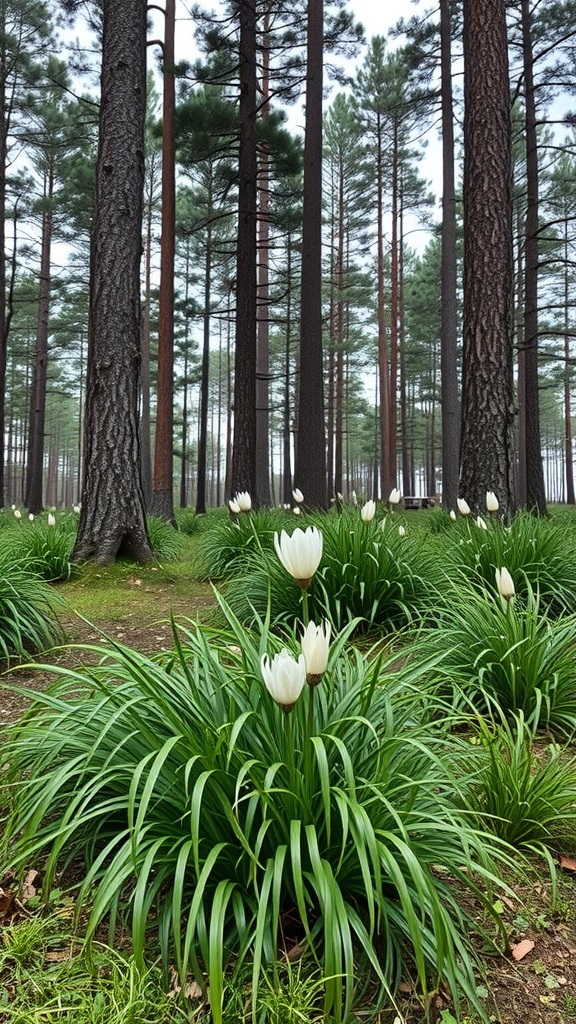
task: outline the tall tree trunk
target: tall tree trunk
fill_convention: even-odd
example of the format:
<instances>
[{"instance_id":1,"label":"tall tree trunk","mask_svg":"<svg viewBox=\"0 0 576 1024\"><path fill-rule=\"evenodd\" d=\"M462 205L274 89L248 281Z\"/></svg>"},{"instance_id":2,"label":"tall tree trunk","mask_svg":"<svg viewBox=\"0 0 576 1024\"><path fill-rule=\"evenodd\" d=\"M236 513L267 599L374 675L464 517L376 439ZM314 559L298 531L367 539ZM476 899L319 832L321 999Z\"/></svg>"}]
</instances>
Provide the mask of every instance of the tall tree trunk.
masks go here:
<instances>
[{"instance_id":1,"label":"tall tree trunk","mask_svg":"<svg viewBox=\"0 0 576 1024\"><path fill-rule=\"evenodd\" d=\"M143 562L151 561L152 553L147 535L143 495L141 486L138 423L138 398L140 374L140 273L144 164L144 126L146 95L146 8L130 0L103 0L103 38L99 141L92 236L88 366L87 371L84 478L79 529L71 560L81 563L92 557L98 564L109 564L121 553Z\"/></svg>"},{"instance_id":2,"label":"tall tree trunk","mask_svg":"<svg viewBox=\"0 0 576 1024\"><path fill-rule=\"evenodd\" d=\"M376 206L377 228L377 306L378 328L378 369L380 408L380 437L381 453L380 457L381 497L386 500L393 486L389 446L389 424L390 420L389 405L390 393L385 318L384 279L384 240L383 217L383 160L381 134L379 130L377 145L377 189Z\"/></svg>"},{"instance_id":3,"label":"tall tree trunk","mask_svg":"<svg viewBox=\"0 0 576 1024\"><path fill-rule=\"evenodd\" d=\"M200 422L198 452L198 460L196 506L196 514L202 514L206 512L206 483L207 461L209 386L210 342L211 273L212 255L212 228L210 217L207 224L207 229L204 272L205 276L204 291L203 336L200 393ZM209 209L211 209L211 194L209 200Z\"/></svg>"},{"instance_id":4,"label":"tall tree trunk","mask_svg":"<svg viewBox=\"0 0 576 1024\"><path fill-rule=\"evenodd\" d=\"M174 48L175 24L175 0L165 0L165 29L163 51L163 111L162 134L162 214L160 274L157 390L157 402L153 486L151 511L171 523L175 523L173 492L173 423L174 324L173 320L174 296L175 224L175 149L174 126L175 107Z\"/></svg>"},{"instance_id":5,"label":"tall tree trunk","mask_svg":"<svg viewBox=\"0 0 576 1024\"><path fill-rule=\"evenodd\" d=\"M270 478L271 474L269 425L270 415L269 383L270 379L269 352L269 333L270 299L269 293L270 227L269 197L270 185L270 163L267 148L263 144L261 151L259 177L257 318L256 424L256 492L259 505L270 506L272 502L270 488ZM264 13L263 26L261 92L260 114L263 119L269 114L269 9L267 4Z\"/></svg>"},{"instance_id":6,"label":"tall tree trunk","mask_svg":"<svg viewBox=\"0 0 576 1024\"><path fill-rule=\"evenodd\" d=\"M325 509L327 505L326 445L324 411L322 324L322 117L324 0L307 0L307 47L306 110L304 149L303 208L299 392L298 415L298 440L296 454L295 484L302 491L309 506Z\"/></svg>"},{"instance_id":7,"label":"tall tree trunk","mask_svg":"<svg viewBox=\"0 0 576 1024\"><path fill-rule=\"evenodd\" d=\"M291 237L288 233L286 248L287 254L287 293L285 349L285 372L283 426L283 469L282 474L283 480L282 501L288 505L292 499L292 476L291 445L292 439L291 420L293 409L292 393L290 385L291 365L292 319L291 285L292 279L292 256Z\"/></svg>"},{"instance_id":8,"label":"tall tree trunk","mask_svg":"<svg viewBox=\"0 0 576 1024\"><path fill-rule=\"evenodd\" d=\"M54 187L54 168L51 162L47 177L44 198L46 206L42 219L42 232L37 331L30 400L29 435L26 482L25 503L30 513L37 514L43 510L43 480L48 352L49 313L51 282L52 203Z\"/></svg>"},{"instance_id":9,"label":"tall tree trunk","mask_svg":"<svg viewBox=\"0 0 576 1024\"><path fill-rule=\"evenodd\" d=\"M238 230L237 249L234 419L232 469L232 492L248 491L257 503L256 484L256 330L257 308L257 160L256 133L257 82L256 63L256 0L240 0L240 108L239 112L240 132L238 174Z\"/></svg>"},{"instance_id":10,"label":"tall tree trunk","mask_svg":"<svg viewBox=\"0 0 576 1024\"><path fill-rule=\"evenodd\" d=\"M453 107L450 10L449 0L440 0L441 77L442 159L442 242L441 265L441 374L442 470L442 501L445 509L455 509L458 495L460 431L460 407L458 382L457 333L457 250Z\"/></svg>"},{"instance_id":11,"label":"tall tree trunk","mask_svg":"<svg viewBox=\"0 0 576 1024\"><path fill-rule=\"evenodd\" d=\"M564 328L564 367L563 380L564 402L564 437L566 492L566 503L572 505L576 503L574 483L573 448L573 439L570 382L570 363L571 359L570 346L570 333L568 320L570 305L570 296L568 272L568 224L566 218L564 224L564 315L565 319Z\"/></svg>"},{"instance_id":12,"label":"tall tree trunk","mask_svg":"<svg viewBox=\"0 0 576 1024\"><path fill-rule=\"evenodd\" d=\"M464 0L464 66L465 72L464 157L464 332L463 405L460 491L474 510L485 510L485 492L492 489L497 495L504 513L510 515L516 508L514 437L514 408L512 363L513 341L512 297L513 291L511 165L511 130L505 6L504 0Z\"/></svg>"},{"instance_id":13,"label":"tall tree trunk","mask_svg":"<svg viewBox=\"0 0 576 1024\"><path fill-rule=\"evenodd\" d=\"M4 439L6 435L6 392L7 346L6 283L6 265L5 261L6 241L6 181L8 121L5 81L5 71L3 67L0 71L0 441L0 508L4 506L5 498L5 448Z\"/></svg>"},{"instance_id":14,"label":"tall tree trunk","mask_svg":"<svg viewBox=\"0 0 576 1024\"><path fill-rule=\"evenodd\" d=\"M150 507L152 495L151 421L150 400L150 326L152 239L153 194L153 183L150 179L150 189L146 205L146 237L144 249L145 270L144 275L144 297L142 307L141 344L140 425L141 443L141 457L142 465L141 469L142 483L146 506Z\"/></svg>"},{"instance_id":15,"label":"tall tree trunk","mask_svg":"<svg viewBox=\"0 0 576 1024\"><path fill-rule=\"evenodd\" d=\"M524 410L525 422L524 451L520 451L520 459L524 460L526 476L526 508L540 514L546 514L546 504L540 433L538 351L538 225L539 211L537 130L533 68L530 7L529 0L522 0L521 5L525 104L526 182L524 325L524 360L523 391L518 397Z\"/></svg>"},{"instance_id":16,"label":"tall tree trunk","mask_svg":"<svg viewBox=\"0 0 576 1024\"><path fill-rule=\"evenodd\" d=\"M393 129L392 172L392 211L391 244L391 281L390 304L390 371L389 426L388 430L389 446L390 482L394 488L397 482L397 400L398 354L399 285L398 234L399 198L399 182L398 165L399 161L398 146L398 122L395 117Z\"/></svg>"}]
</instances>

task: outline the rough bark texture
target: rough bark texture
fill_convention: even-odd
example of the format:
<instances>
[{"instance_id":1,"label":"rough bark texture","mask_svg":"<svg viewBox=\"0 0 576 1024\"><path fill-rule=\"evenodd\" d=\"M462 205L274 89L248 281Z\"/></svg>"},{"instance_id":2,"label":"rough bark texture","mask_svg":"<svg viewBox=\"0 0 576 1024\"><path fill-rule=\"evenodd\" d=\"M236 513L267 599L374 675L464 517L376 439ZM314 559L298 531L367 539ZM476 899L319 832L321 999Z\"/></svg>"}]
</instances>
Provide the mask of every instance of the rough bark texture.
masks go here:
<instances>
[{"instance_id":1,"label":"rough bark texture","mask_svg":"<svg viewBox=\"0 0 576 1024\"><path fill-rule=\"evenodd\" d=\"M546 504L540 433L538 352L538 233L539 229L538 154L537 126L533 70L530 5L527 0L521 0L525 107L526 171L525 268L524 303L524 322L522 391L519 395L522 415L524 419L523 448L519 453L525 467L526 491L525 499L527 508L540 514L546 514Z\"/></svg>"},{"instance_id":2,"label":"rough bark texture","mask_svg":"<svg viewBox=\"0 0 576 1024\"><path fill-rule=\"evenodd\" d=\"M307 38L306 116L304 150L302 263L298 431L294 485L303 492L307 505L323 509L327 506L326 436L324 414L322 322L322 115L323 31L324 21L322 0L308 0Z\"/></svg>"},{"instance_id":3,"label":"rough bark texture","mask_svg":"<svg viewBox=\"0 0 576 1024\"><path fill-rule=\"evenodd\" d=\"M175 138L174 134L175 102L174 50L175 44L175 0L165 0L165 28L163 54L162 181L162 222L160 268L156 427L151 509L154 514L175 525L173 494L174 396L174 285L176 188L175 177Z\"/></svg>"},{"instance_id":4,"label":"rough bark texture","mask_svg":"<svg viewBox=\"0 0 576 1024\"><path fill-rule=\"evenodd\" d=\"M457 261L456 246L457 242L454 155L454 137L450 14L448 0L440 0L441 68L442 142L443 161L442 228L441 311L442 479L442 499L445 509L455 509L458 491L460 428L460 406L458 382L457 337Z\"/></svg>"},{"instance_id":5,"label":"rough bark texture","mask_svg":"<svg viewBox=\"0 0 576 1024\"><path fill-rule=\"evenodd\" d=\"M464 133L464 354L460 492L474 510L484 511L486 490L496 491L504 514L513 512L516 505L515 482L513 376L512 363L513 341L512 303L513 283L511 197L511 142L505 9L504 0L465 0L464 9L465 108Z\"/></svg>"},{"instance_id":6,"label":"rough bark texture","mask_svg":"<svg viewBox=\"0 0 576 1024\"><path fill-rule=\"evenodd\" d=\"M256 0L240 0L240 130L238 196L238 231L237 252L234 420L232 471L232 492L249 491L257 504L258 498L256 491L256 338L257 292L256 266L257 260L257 187L256 116L257 90L256 63Z\"/></svg>"},{"instance_id":7,"label":"rough bark texture","mask_svg":"<svg viewBox=\"0 0 576 1024\"><path fill-rule=\"evenodd\" d=\"M140 267L144 165L144 126L146 79L146 6L129 0L103 0L103 48L99 142L91 262L91 282L85 430L85 454L81 517L72 560L82 562L92 558L99 564L109 564L121 553L145 563L152 558L146 527L141 481L138 424L138 401L140 357Z\"/></svg>"},{"instance_id":8,"label":"rough bark texture","mask_svg":"<svg viewBox=\"0 0 576 1024\"><path fill-rule=\"evenodd\" d=\"M45 185L45 199L49 203L43 215L37 328L35 356L32 374L29 421L29 435L25 503L29 512L35 515L43 511L43 475L48 367L48 350L51 274L52 212L51 204L54 186L54 166L51 162Z\"/></svg>"}]
</instances>

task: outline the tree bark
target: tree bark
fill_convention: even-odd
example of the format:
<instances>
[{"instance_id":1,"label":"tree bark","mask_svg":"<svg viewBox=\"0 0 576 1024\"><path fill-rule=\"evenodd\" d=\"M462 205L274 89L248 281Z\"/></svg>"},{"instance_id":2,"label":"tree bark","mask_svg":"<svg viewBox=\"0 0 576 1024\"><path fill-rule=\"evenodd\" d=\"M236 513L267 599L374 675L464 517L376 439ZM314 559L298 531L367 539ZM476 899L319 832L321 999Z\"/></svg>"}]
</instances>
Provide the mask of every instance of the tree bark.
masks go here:
<instances>
[{"instance_id":1,"label":"tree bark","mask_svg":"<svg viewBox=\"0 0 576 1024\"><path fill-rule=\"evenodd\" d=\"M175 0L165 0L165 28L163 52L163 111L162 134L162 214L160 270L156 430L151 512L174 525L173 477L174 377L174 271L175 249L175 139L174 135L175 95L174 64Z\"/></svg>"},{"instance_id":2,"label":"tree bark","mask_svg":"<svg viewBox=\"0 0 576 1024\"><path fill-rule=\"evenodd\" d=\"M25 502L29 512L35 515L43 511L43 476L45 433L47 375L48 371L48 340L51 279L52 205L54 186L54 165L50 163L46 181L44 198L46 206L42 219L42 235L39 283L38 314L35 355L32 376L30 403L29 434Z\"/></svg>"},{"instance_id":3,"label":"tree bark","mask_svg":"<svg viewBox=\"0 0 576 1024\"><path fill-rule=\"evenodd\" d=\"M486 490L494 490L504 514L511 514L516 508L514 438L512 295L513 291L511 163L511 135L505 5L504 0L464 0L464 50L465 88L464 141L464 330L463 398L460 492L474 510L484 511Z\"/></svg>"},{"instance_id":4,"label":"tree bark","mask_svg":"<svg viewBox=\"0 0 576 1024\"><path fill-rule=\"evenodd\" d=\"M84 477L79 530L71 560L81 563L92 558L99 564L110 564L121 553L146 563L153 557L147 534L140 471L140 453L138 423L138 402L140 359L140 271L144 166L144 126L146 91L146 8L129 0L103 0L103 46L99 140L92 239L88 361L87 374Z\"/></svg>"},{"instance_id":5,"label":"tree bark","mask_svg":"<svg viewBox=\"0 0 576 1024\"><path fill-rule=\"evenodd\" d=\"M306 112L304 151L303 210L300 346L298 429L295 475L295 485L303 492L307 505L321 509L327 508L327 481L324 407L322 321L322 102L323 80L323 39L324 19L323 0L308 0L307 17L307 57Z\"/></svg>"},{"instance_id":6,"label":"tree bark","mask_svg":"<svg viewBox=\"0 0 576 1024\"><path fill-rule=\"evenodd\" d=\"M454 149L450 9L448 0L440 0L441 77L442 159L442 244L441 267L441 382L442 460L442 502L445 509L455 509L458 495L460 428L460 405L458 383L457 338L457 248Z\"/></svg>"},{"instance_id":7,"label":"tree bark","mask_svg":"<svg viewBox=\"0 0 576 1024\"><path fill-rule=\"evenodd\" d=\"M240 0L240 128L238 186L238 222L236 300L236 326L232 476L232 493L248 491L256 504L256 330L257 308L257 165L256 132L257 82L256 59L256 0Z\"/></svg>"},{"instance_id":8,"label":"tree bark","mask_svg":"<svg viewBox=\"0 0 576 1024\"><path fill-rule=\"evenodd\" d=\"M538 355L538 225L539 213L537 129L533 69L530 8L527 0L522 0L521 7L525 105L526 183L527 196L525 230L524 336L523 340L524 362L524 371L522 379L522 391L519 397L525 421L524 448L520 453L520 459L524 461L526 480L526 508L539 514L546 514L546 504L540 433Z\"/></svg>"}]
</instances>

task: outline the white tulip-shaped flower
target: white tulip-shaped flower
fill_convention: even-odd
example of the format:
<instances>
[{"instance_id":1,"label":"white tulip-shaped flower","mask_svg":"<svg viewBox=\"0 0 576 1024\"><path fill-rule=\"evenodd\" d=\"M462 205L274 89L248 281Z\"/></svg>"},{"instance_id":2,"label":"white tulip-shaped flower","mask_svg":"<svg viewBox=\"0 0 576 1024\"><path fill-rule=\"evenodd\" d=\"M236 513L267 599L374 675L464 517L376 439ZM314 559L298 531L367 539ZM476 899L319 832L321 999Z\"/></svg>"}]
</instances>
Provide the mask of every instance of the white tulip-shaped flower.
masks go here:
<instances>
[{"instance_id":1,"label":"white tulip-shaped flower","mask_svg":"<svg viewBox=\"0 0 576 1024\"><path fill-rule=\"evenodd\" d=\"M297 660L284 648L270 660L269 654L264 654L261 659L261 672L268 691L274 700L282 709L285 713L289 713L296 703L306 682L306 667L303 653Z\"/></svg>"},{"instance_id":2,"label":"white tulip-shaped flower","mask_svg":"<svg viewBox=\"0 0 576 1024\"><path fill-rule=\"evenodd\" d=\"M18 508L14 508L13 510L13 514L16 519L19 520L23 517L22 516L21 512Z\"/></svg>"},{"instance_id":3,"label":"white tulip-shaped flower","mask_svg":"<svg viewBox=\"0 0 576 1024\"><path fill-rule=\"evenodd\" d=\"M299 515L301 514L301 510L299 506L295 505L292 510L294 514Z\"/></svg>"},{"instance_id":4,"label":"white tulip-shaped flower","mask_svg":"<svg viewBox=\"0 0 576 1024\"><path fill-rule=\"evenodd\" d=\"M326 669L328 660L330 642L331 626L326 619L323 624L317 625L313 622L309 622L305 629L301 639L301 647L305 662L308 681L311 686L317 685Z\"/></svg>"},{"instance_id":5,"label":"white tulip-shaped flower","mask_svg":"<svg viewBox=\"0 0 576 1024\"><path fill-rule=\"evenodd\" d=\"M370 499L363 505L360 512L362 520L367 523L373 519L376 512L376 503L374 500Z\"/></svg>"},{"instance_id":6,"label":"white tulip-shaped flower","mask_svg":"<svg viewBox=\"0 0 576 1024\"><path fill-rule=\"evenodd\" d=\"M388 500L390 504L395 505L399 503L401 498L400 492L398 488L394 487L390 493Z\"/></svg>"},{"instance_id":7,"label":"white tulip-shaped flower","mask_svg":"<svg viewBox=\"0 0 576 1024\"><path fill-rule=\"evenodd\" d=\"M499 507L499 502L494 492L492 491L486 491L486 508L488 512L492 513L498 511Z\"/></svg>"},{"instance_id":8,"label":"white tulip-shaped flower","mask_svg":"<svg viewBox=\"0 0 576 1024\"><path fill-rule=\"evenodd\" d=\"M465 499L461 498L458 498L457 501L458 510L461 515L469 515L471 511L470 507Z\"/></svg>"},{"instance_id":9,"label":"white tulip-shaped flower","mask_svg":"<svg viewBox=\"0 0 576 1024\"><path fill-rule=\"evenodd\" d=\"M323 545L323 534L315 527L309 527L304 531L297 527L290 536L283 530L280 535L274 533L274 546L277 554L283 566L303 589L307 588L317 569L322 557Z\"/></svg>"},{"instance_id":10,"label":"white tulip-shaped flower","mask_svg":"<svg viewBox=\"0 0 576 1024\"><path fill-rule=\"evenodd\" d=\"M239 505L235 499L230 499L228 503L229 507L231 513L236 515L240 514L241 510Z\"/></svg>"},{"instance_id":11,"label":"white tulip-shaped flower","mask_svg":"<svg viewBox=\"0 0 576 1024\"><path fill-rule=\"evenodd\" d=\"M30 512L28 517L30 522L33 522L34 520L34 514Z\"/></svg>"},{"instance_id":12,"label":"white tulip-shaped flower","mask_svg":"<svg viewBox=\"0 0 576 1024\"><path fill-rule=\"evenodd\" d=\"M297 504L301 504L304 500L304 496L302 492L299 488L295 488L292 492L293 499Z\"/></svg>"},{"instance_id":13,"label":"white tulip-shaped flower","mask_svg":"<svg viewBox=\"0 0 576 1024\"><path fill-rule=\"evenodd\" d=\"M73 506L73 512L77 514L79 514L81 510L81 505L79 504L77 504Z\"/></svg>"},{"instance_id":14,"label":"white tulip-shaped flower","mask_svg":"<svg viewBox=\"0 0 576 1024\"><path fill-rule=\"evenodd\" d=\"M56 521L54 514L50 513L48 513L47 522L48 527L55 527Z\"/></svg>"},{"instance_id":15,"label":"white tulip-shaped flower","mask_svg":"<svg viewBox=\"0 0 576 1024\"><path fill-rule=\"evenodd\" d=\"M477 516L476 521L476 525L480 528L484 530L487 530L487 526L486 522L481 516Z\"/></svg>"},{"instance_id":16,"label":"white tulip-shaped flower","mask_svg":"<svg viewBox=\"0 0 576 1024\"><path fill-rule=\"evenodd\" d=\"M404 537L406 534L405 526L401 525L398 528L398 532L400 537Z\"/></svg>"},{"instance_id":17,"label":"white tulip-shaped flower","mask_svg":"<svg viewBox=\"0 0 576 1024\"><path fill-rule=\"evenodd\" d=\"M456 521L457 518L456 513L453 509L451 509L449 514L452 521Z\"/></svg>"},{"instance_id":18,"label":"white tulip-shaped flower","mask_svg":"<svg viewBox=\"0 0 576 1024\"><path fill-rule=\"evenodd\" d=\"M499 593L506 601L510 601L515 596L515 589L514 582L510 573L506 567L496 568L495 574L496 584Z\"/></svg>"},{"instance_id":19,"label":"white tulip-shaped flower","mask_svg":"<svg viewBox=\"0 0 576 1024\"><path fill-rule=\"evenodd\" d=\"M252 500L249 492L238 492L234 497L235 503L237 504L240 511L246 513L250 512L252 507Z\"/></svg>"}]
</instances>

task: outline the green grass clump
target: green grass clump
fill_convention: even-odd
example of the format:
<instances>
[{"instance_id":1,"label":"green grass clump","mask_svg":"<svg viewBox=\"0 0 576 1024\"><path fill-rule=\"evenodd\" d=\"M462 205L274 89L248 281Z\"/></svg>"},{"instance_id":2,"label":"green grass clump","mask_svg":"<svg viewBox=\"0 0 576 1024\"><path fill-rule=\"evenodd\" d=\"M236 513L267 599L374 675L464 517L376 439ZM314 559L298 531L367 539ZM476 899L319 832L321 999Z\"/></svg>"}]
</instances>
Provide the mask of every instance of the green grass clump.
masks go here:
<instances>
[{"instance_id":1,"label":"green grass clump","mask_svg":"<svg viewBox=\"0 0 576 1024\"><path fill-rule=\"evenodd\" d=\"M407 647L406 656L416 659L435 656L440 659L433 676L440 686L451 688L455 705L473 707L478 713L490 716L493 708L510 719L521 714L532 733L541 728L569 739L576 731L576 667L574 652L575 616L552 619L542 610L540 596L525 582L526 600L519 595L508 602L484 586L482 580L463 575L454 581L437 605L435 622L420 633L415 642Z\"/></svg>"},{"instance_id":2,"label":"green grass clump","mask_svg":"<svg viewBox=\"0 0 576 1024\"><path fill-rule=\"evenodd\" d=\"M71 559L77 528L77 518L71 514L65 512L57 515L52 514L38 516L31 520L26 519L16 520L12 516L12 521L4 530L0 531L0 552L16 566L23 564L41 579L54 583L70 579L75 569Z\"/></svg>"},{"instance_id":3,"label":"green grass clump","mask_svg":"<svg viewBox=\"0 0 576 1024\"><path fill-rule=\"evenodd\" d=\"M8 663L14 658L18 658L44 650L52 646L62 638L56 611L58 604L54 591L49 585L37 577L28 566L16 567L12 555L8 556L4 549L0 554L0 657Z\"/></svg>"},{"instance_id":4,"label":"green grass clump","mask_svg":"<svg viewBox=\"0 0 576 1024\"><path fill-rule=\"evenodd\" d=\"M423 997L443 983L475 1004L473 923L458 888L466 888L498 927L490 893L499 848L458 807L459 784L431 726L417 723L421 668L398 671L345 646L346 634L333 643L327 672L318 687L308 687L289 715L271 700L261 679L261 657L281 650L282 642L265 628L251 634L224 608L226 630L198 626L181 632L172 653L151 659L119 646L103 652L100 665L68 672L46 693L33 693L34 704L6 742L6 782L13 786L13 808L5 827L5 860L15 869L45 858L44 887L47 893L65 864L86 865L78 900L78 913L87 915L87 938L93 939L103 921L130 920L136 967L143 971L148 942L158 939L166 963L174 963L182 980L190 973L203 985L215 1024L222 1022L228 972L250 969L252 1005L257 1006L262 967L275 964L284 946L284 922L321 971L324 1019L336 1022L348 1018L368 975L374 980L375 1004L390 1001L406 971L413 971ZM297 655L298 637L287 632L282 643Z\"/></svg>"},{"instance_id":5,"label":"green grass clump","mask_svg":"<svg viewBox=\"0 0 576 1024\"><path fill-rule=\"evenodd\" d=\"M162 562L177 561L183 549L182 539L177 530L169 523L160 517L147 516L146 523L151 546L155 557Z\"/></svg>"},{"instance_id":6,"label":"green grass clump","mask_svg":"<svg viewBox=\"0 0 576 1024\"><path fill-rule=\"evenodd\" d=\"M63 1019L79 1024L156 1024L191 1020L178 1001L168 997L161 968L153 966L142 971L136 965L133 957L99 943L93 946L89 961L66 927L67 919L63 914L55 913L43 917L35 916L4 928L0 945L0 978L12 995L0 1004L1 1020L7 1024L59 1024Z\"/></svg>"},{"instance_id":7,"label":"green grass clump","mask_svg":"<svg viewBox=\"0 0 576 1024\"><path fill-rule=\"evenodd\" d=\"M466 798L467 806L477 813L482 824L514 847L538 852L550 850L558 852L573 849L576 838L576 758L563 759L561 749L555 744L550 744L542 756L535 756L533 736L521 713L509 721L503 719L496 725L481 720L478 732L479 745L474 748L473 759L477 764L477 773L473 778Z\"/></svg>"},{"instance_id":8,"label":"green grass clump","mask_svg":"<svg viewBox=\"0 0 576 1024\"><path fill-rule=\"evenodd\" d=\"M541 518L522 511L516 514L509 525L505 525L497 518L485 516L486 529L479 527L472 516L460 517L453 526L451 542L447 544L443 555L445 572L448 577L464 574L493 589L495 569L506 566L515 579L519 598L527 600L529 589L538 591L541 610L552 616L576 612L576 531L565 517Z\"/></svg>"},{"instance_id":9,"label":"green grass clump","mask_svg":"<svg viewBox=\"0 0 576 1024\"><path fill-rule=\"evenodd\" d=\"M246 513L214 517L209 528L203 533L194 562L194 572L200 580L224 581L243 574L245 562L250 560L253 555L273 550L274 533L294 523L294 515L283 510L263 508Z\"/></svg>"},{"instance_id":10,"label":"green grass clump","mask_svg":"<svg viewBox=\"0 0 576 1024\"><path fill-rule=\"evenodd\" d=\"M432 585L430 581L438 577L439 571L434 555L427 553L421 541L396 513L364 523L358 509L345 507L340 513L312 514L295 523L292 519L288 533L314 525L323 535L323 553L321 563L309 590L310 615L317 621L326 617L338 631L354 620L357 634L380 630L387 632L401 629L425 612L429 604ZM252 623L265 615L269 605L273 622L293 622L301 613L301 591L280 563L268 541L264 550L254 549L250 558L240 560L225 587L227 599L237 615L245 622Z\"/></svg>"}]
</instances>

